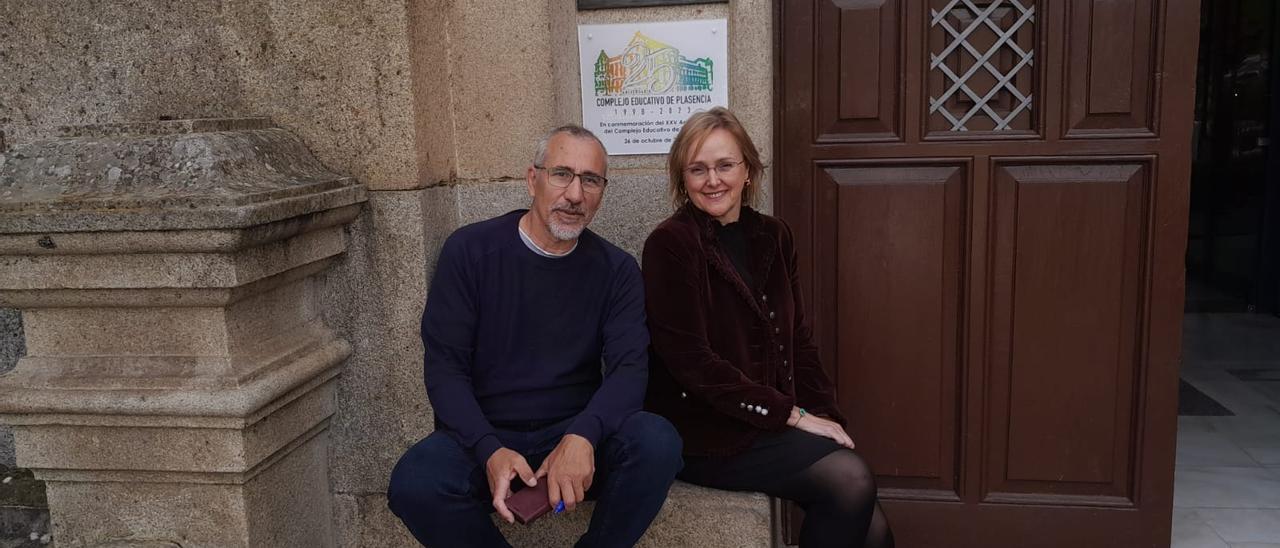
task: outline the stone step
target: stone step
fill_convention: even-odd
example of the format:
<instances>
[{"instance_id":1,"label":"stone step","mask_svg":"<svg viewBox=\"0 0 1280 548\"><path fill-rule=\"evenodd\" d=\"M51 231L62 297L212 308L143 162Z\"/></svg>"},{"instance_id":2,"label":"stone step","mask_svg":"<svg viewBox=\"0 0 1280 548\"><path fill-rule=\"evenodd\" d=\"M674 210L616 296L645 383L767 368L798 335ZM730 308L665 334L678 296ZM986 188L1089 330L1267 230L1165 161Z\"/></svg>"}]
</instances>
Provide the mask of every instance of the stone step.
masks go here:
<instances>
[{"instance_id":1,"label":"stone step","mask_svg":"<svg viewBox=\"0 0 1280 548\"><path fill-rule=\"evenodd\" d=\"M738 493L709 489L676 481L662 510L638 546L644 548L768 548L773 547L772 504L767 496L756 493ZM338 504L361 504L357 514L363 518L359 524L338 524L342 547L356 547L362 539L365 545L411 548L417 545L398 520L385 506L385 496L351 498ZM499 527L512 545L519 548L568 547L586 530L594 503L587 503L573 513L545 517L528 526L512 525L499 521Z\"/></svg>"}]
</instances>

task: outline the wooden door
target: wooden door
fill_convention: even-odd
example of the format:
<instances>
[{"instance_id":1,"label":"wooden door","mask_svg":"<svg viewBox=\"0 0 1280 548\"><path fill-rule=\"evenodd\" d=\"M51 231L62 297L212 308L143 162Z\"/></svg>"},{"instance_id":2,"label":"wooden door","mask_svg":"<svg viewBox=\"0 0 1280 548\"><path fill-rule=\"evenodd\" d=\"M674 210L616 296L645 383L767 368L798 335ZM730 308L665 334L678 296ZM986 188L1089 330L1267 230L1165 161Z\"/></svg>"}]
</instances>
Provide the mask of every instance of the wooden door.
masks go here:
<instances>
[{"instance_id":1,"label":"wooden door","mask_svg":"<svg viewBox=\"0 0 1280 548\"><path fill-rule=\"evenodd\" d=\"M1199 0L785 0L778 3L779 47L776 210L797 233L811 318L855 441L876 470L883 499L901 547L1152 547L1169 545L1176 421L1176 393Z\"/></svg>"}]
</instances>

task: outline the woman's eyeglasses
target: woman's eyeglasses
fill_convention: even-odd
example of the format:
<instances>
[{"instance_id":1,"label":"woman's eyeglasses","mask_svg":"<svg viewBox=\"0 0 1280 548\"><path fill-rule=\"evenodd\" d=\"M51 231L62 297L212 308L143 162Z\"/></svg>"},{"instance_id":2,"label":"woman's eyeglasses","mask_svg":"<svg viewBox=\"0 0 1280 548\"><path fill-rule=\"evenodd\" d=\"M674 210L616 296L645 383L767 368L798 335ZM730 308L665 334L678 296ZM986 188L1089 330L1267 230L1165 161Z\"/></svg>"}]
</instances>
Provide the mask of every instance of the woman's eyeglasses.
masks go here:
<instances>
[{"instance_id":1,"label":"woman's eyeglasses","mask_svg":"<svg viewBox=\"0 0 1280 548\"><path fill-rule=\"evenodd\" d=\"M742 165L746 159L735 162L726 160L716 163L714 167L710 167L700 164L695 164L685 169L685 173L688 178L698 182L707 179L713 169L718 177L722 179L734 173L738 166Z\"/></svg>"}]
</instances>

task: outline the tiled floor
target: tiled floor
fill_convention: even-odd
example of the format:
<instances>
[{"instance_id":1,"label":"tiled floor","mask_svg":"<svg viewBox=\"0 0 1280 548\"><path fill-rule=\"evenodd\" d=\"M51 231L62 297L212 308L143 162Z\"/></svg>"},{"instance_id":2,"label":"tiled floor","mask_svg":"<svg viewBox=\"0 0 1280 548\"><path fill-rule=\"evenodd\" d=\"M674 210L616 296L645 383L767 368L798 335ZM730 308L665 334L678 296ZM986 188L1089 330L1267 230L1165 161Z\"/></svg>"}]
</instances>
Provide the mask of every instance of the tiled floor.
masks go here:
<instances>
[{"instance_id":1,"label":"tiled floor","mask_svg":"<svg viewBox=\"0 0 1280 548\"><path fill-rule=\"evenodd\" d=\"M1236 415L1217 417L1180 417L1176 464L1172 546L1176 548L1280 548L1280 317L1251 314L1189 314L1185 321L1182 378Z\"/></svg>"}]
</instances>

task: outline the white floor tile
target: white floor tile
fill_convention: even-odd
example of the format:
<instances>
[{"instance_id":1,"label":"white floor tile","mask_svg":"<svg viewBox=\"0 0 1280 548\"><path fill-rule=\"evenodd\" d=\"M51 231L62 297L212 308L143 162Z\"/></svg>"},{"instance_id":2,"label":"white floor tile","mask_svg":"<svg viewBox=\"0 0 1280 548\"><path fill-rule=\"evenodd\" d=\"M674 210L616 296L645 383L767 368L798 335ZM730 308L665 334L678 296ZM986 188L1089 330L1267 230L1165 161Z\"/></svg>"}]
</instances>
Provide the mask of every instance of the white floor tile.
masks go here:
<instances>
[{"instance_id":1,"label":"white floor tile","mask_svg":"<svg viewBox=\"0 0 1280 548\"><path fill-rule=\"evenodd\" d=\"M1195 367L1184 367L1180 373L1180 378L1187 381L1197 388L1200 382L1244 382L1239 379L1214 362L1208 362Z\"/></svg>"},{"instance_id":2,"label":"white floor tile","mask_svg":"<svg viewBox=\"0 0 1280 548\"><path fill-rule=\"evenodd\" d=\"M1274 445L1270 446L1246 446L1242 449L1251 456L1256 461L1260 464L1266 466L1273 466L1280 465L1280 445Z\"/></svg>"},{"instance_id":3,"label":"white floor tile","mask_svg":"<svg viewBox=\"0 0 1280 548\"><path fill-rule=\"evenodd\" d=\"M1216 432L1216 427L1211 419L1215 417L1201 416L1178 416L1178 431L1179 435L1185 432Z\"/></svg>"},{"instance_id":4,"label":"white floor tile","mask_svg":"<svg viewBox=\"0 0 1280 548\"><path fill-rule=\"evenodd\" d=\"M1280 542L1280 510L1232 509L1198 509L1197 513L1203 521L1209 524L1222 539L1232 543L1255 542Z\"/></svg>"},{"instance_id":5,"label":"white floor tile","mask_svg":"<svg viewBox=\"0 0 1280 548\"><path fill-rule=\"evenodd\" d=\"M1213 467L1179 468L1175 470L1175 487L1174 506L1184 508L1235 508L1280 509L1280 475L1277 471L1256 467Z\"/></svg>"},{"instance_id":6,"label":"white floor tile","mask_svg":"<svg viewBox=\"0 0 1280 548\"><path fill-rule=\"evenodd\" d=\"M1254 314L1188 314L1184 319L1184 350L1181 377L1237 415L1232 417L1179 417L1172 541L1173 548L1280 548L1280 386L1256 372L1251 380L1242 380L1230 371L1238 369L1280 369L1280 318Z\"/></svg>"},{"instance_id":7,"label":"white floor tile","mask_svg":"<svg viewBox=\"0 0 1280 548\"><path fill-rule=\"evenodd\" d=\"M1233 378L1229 380L1203 381L1188 381L1196 388L1238 416L1243 417L1259 415L1276 415L1272 408L1276 403L1264 394L1254 389L1245 382ZM1280 421L1280 416L1275 417Z\"/></svg>"},{"instance_id":8,"label":"white floor tile","mask_svg":"<svg viewBox=\"0 0 1280 548\"><path fill-rule=\"evenodd\" d=\"M1223 466L1255 466L1259 464L1255 458L1232 442L1229 438L1222 434L1215 432L1179 432L1177 442L1176 465L1180 467Z\"/></svg>"},{"instance_id":9,"label":"white floor tile","mask_svg":"<svg viewBox=\"0 0 1280 548\"><path fill-rule=\"evenodd\" d=\"M1272 413L1247 416L1225 417L1204 417L1214 431L1224 435L1241 447L1254 447L1275 445L1280 438L1280 414Z\"/></svg>"},{"instance_id":10,"label":"white floor tile","mask_svg":"<svg viewBox=\"0 0 1280 548\"><path fill-rule=\"evenodd\" d=\"M1262 314L1189 314L1184 317L1184 348L1188 357L1196 360L1219 361L1275 360L1280 359L1280 341L1274 335L1280 328L1280 318Z\"/></svg>"},{"instance_id":11,"label":"white floor tile","mask_svg":"<svg viewBox=\"0 0 1280 548\"><path fill-rule=\"evenodd\" d=\"M1202 520L1195 510L1175 509L1173 515L1171 548L1229 548L1227 544L1219 537L1210 525Z\"/></svg>"}]
</instances>

